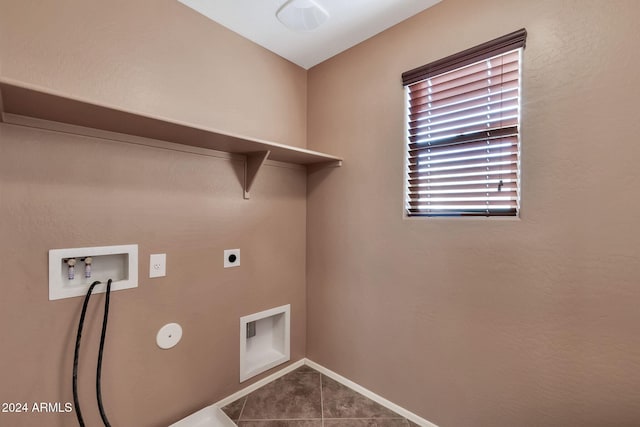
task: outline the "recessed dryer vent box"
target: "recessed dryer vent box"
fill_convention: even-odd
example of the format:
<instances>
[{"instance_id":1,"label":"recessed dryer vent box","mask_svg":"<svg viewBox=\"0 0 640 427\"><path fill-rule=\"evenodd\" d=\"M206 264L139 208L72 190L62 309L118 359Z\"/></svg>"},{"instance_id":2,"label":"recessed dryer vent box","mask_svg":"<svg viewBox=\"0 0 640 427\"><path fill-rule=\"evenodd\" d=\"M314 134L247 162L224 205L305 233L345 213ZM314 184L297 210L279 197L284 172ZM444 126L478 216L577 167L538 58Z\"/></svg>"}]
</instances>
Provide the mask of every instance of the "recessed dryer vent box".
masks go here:
<instances>
[{"instance_id":1,"label":"recessed dryer vent box","mask_svg":"<svg viewBox=\"0 0 640 427\"><path fill-rule=\"evenodd\" d=\"M240 318L240 383L269 369L290 360L290 305L285 305ZM247 324L255 321L255 329L251 328L254 335L247 338Z\"/></svg>"},{"instance_id":2,"label":"recessed dryer vent box","mask_svg":"<svg viewBox=\"0 0 640 427\"><path fill-rule=\"evenodd\" d=\"M103 283L94 287L93 293L101 293L106 291L106 283L108 279L112 279L111 291L135 288L138 284L138 245L121 245L119 246L109 246L62 249L53 249L49 251L49 300L54 300L85 295L91 283L98 280ZM73 279L70 278L69 265L69 260L75 260ZM91 258L90 267L90 277L86 277L87 258Z\"/></svg>"}]
</instances>

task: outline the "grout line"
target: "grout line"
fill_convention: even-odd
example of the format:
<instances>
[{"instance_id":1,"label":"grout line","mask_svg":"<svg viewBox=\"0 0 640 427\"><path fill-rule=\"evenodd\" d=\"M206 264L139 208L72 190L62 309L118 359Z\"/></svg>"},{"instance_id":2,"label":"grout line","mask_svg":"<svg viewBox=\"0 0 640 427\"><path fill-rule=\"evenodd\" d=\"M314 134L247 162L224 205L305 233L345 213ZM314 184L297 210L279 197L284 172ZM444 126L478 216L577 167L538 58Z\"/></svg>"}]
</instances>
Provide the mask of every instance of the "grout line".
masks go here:
<instances>
[{"instance_id":1,"label":"grout line","mask_svg":"<svg viewBox=\"0 0 640 427\"><path fill-rule=\"evenodd\" d=\"M323 395L322 378L322 374L319 374L320 380L320 388L321 408L321 427L324 427L324 414Z\"/></svg>"},{"instance_id":2,"label":"grout line","mask_svg":"<svg viewBox=\"0 0 640 427\"><path fill-rule=\"evenodd\" d=\"M240 413L238 417L238 422L239 422L241 417L242 417L243 412L247 402L249 395L245 396L244 400Z\"/></svg>"},{"instance_id":3,"label":"grout line","mask_svg":"<svg viewBox=\"0 0 640 427\"><path fill-rule=\"evenodd\" d=\"M307 358L304 359L304 364L339 383L373 401L383 406L397 414L399 417L403 417L423 427L438 427L437 425L395 404L375 393L331 370Z\"/></svg>"}]
</instances>

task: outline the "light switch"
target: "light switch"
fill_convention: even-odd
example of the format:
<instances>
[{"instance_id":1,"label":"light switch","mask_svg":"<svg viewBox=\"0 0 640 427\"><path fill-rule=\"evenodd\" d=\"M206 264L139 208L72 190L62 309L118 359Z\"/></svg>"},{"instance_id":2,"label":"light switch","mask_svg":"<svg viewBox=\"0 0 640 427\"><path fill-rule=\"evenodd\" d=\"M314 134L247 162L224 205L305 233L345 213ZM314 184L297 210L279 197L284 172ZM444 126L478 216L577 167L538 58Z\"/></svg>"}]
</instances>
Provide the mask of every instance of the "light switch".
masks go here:
<instances>
[{"instance_id":1,"label":"light switch","mask_svg":"<svg viewBox=\"0 0 640 427\"><path fill-rule=\"evenodd\" d=\"M149 277L152 278L158 277L162 277L166 276L166 254L150 254L150 266Z\"/></svg>"}]
</instances>

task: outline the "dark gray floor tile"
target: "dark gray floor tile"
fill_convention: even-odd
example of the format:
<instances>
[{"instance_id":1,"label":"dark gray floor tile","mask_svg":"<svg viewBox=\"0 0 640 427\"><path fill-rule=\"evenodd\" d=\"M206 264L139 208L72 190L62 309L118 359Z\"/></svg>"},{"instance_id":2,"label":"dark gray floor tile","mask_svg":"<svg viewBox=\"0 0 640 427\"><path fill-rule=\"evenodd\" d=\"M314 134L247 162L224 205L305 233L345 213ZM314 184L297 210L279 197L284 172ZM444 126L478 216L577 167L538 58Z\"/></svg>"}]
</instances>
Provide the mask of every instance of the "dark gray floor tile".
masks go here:
<instances>
[{"instance_id":1,"label":"dark gray floor tile","mask_svg":"<svg viewBox=\"0 0 640 427\"><path fill-rule=\"evenodd\" d=\"M373 419L324 419L324 427L407 427L407 420L403 418L377 418Z\"/></svg>"},{"instance_id":2,"label":"dark gray floor tile","mask_svg":"<svg viewBox=\"0 0 640 427\"><path fill-rule=\"evenodd\" d=\"M261 420L259 421L240 421L238 424L239 427L322 427L322 420Z\"/></svg>"},{"instance_id":3,"label":"dark gray floor tile","mask_svg":"<svg viewBox=\"0 0 640 427\"><path fill-rule=\"evenodd\" d=\"M322 388L324 415L325 418L401 418L399 415L339 383L322 374Z\"/></svg>"},{"instance_id":4,"label":"dark gray floor tile","mask_svg":"<svg viewBox=\"0 0 640 427\"><path fill-rule=\"evenodd\" d=\"M240 416L243 407L246 399L246 396L245 396L229 404L222 408L222 411L230 418L234 421L238 420Z\"/></svg>"},{"instance_id":5,"label":"dark gray floor tile","mask_svg":"<svg viewBox=\"0 0 640 427\"><path fill-rule=\"evenodd\" d=\"M315 372L298 372L294 371L264 386L248 395L240 420L267 420L290 419L304 419L321 418L320 374Z\"/></svg>"}]
</instances>

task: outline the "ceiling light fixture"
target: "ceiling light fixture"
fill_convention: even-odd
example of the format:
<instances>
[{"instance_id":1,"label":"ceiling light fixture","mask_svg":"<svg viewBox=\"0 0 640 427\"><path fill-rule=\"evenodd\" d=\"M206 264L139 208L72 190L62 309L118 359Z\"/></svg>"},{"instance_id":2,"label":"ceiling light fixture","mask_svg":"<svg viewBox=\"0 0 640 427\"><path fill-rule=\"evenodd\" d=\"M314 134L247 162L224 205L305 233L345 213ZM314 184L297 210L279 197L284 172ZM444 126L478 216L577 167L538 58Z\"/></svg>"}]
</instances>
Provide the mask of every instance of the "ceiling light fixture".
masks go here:
<instances>
[{"instance_id":1,"label":"ceiling light fixture","mask_svg":"<svg viewBox=\"0 0 640 427\"><path fill-rule=\"evenodd\" d=\"M329 19L329 13L319 4L313 0L289 0L280 7L276 13L277 19L285 26L292 30L300 32L307 32L315 30Z\"/></svg>"}]
</instances>

